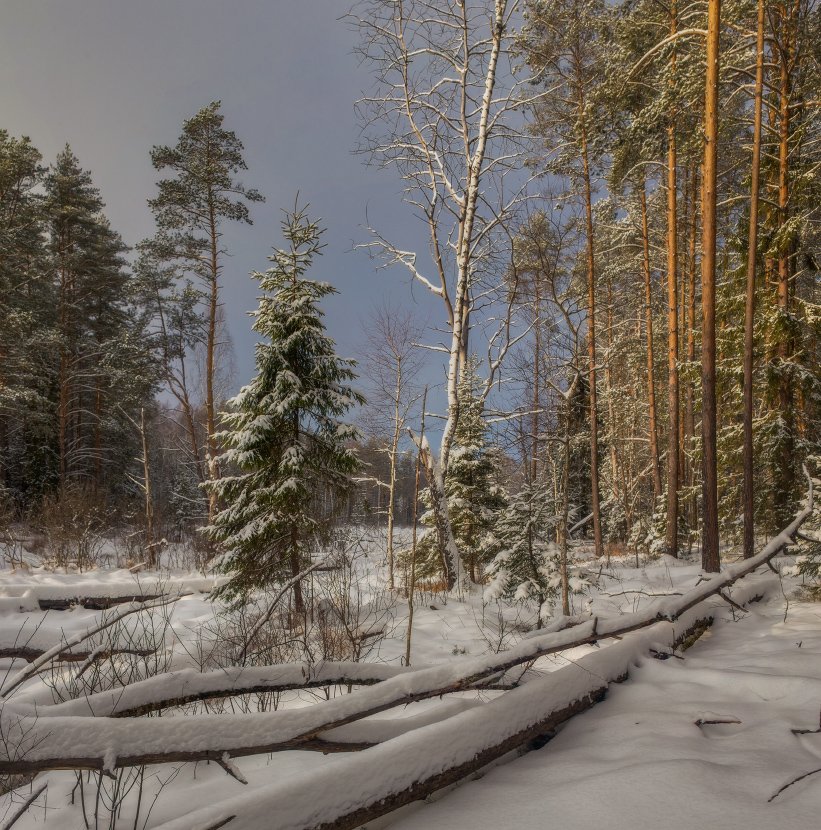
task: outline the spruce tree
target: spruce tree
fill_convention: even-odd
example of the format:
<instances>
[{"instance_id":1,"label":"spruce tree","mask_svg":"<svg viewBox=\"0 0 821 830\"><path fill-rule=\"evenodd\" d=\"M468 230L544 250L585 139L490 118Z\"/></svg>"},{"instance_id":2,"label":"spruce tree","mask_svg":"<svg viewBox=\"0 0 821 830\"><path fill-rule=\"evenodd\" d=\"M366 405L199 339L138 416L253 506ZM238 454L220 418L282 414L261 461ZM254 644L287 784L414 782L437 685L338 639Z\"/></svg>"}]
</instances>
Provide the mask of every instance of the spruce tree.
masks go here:
<instances>
[{"instance_id":1,"label":"spruce tree","mask_svg":"<svg viewBox=\"0 0 821 830\"><path fill-rule=\"evenodd\" d=\"M817 495L821 489L821 456L812 456L807 459L807 466L813 478L814 494L813 513L802 529L802 533L799 544L799 556L797 560L797 571L815 584L810 590L817 596L821 590L821 498Z\"/></svg>"},{"instance_id":2,"label":"spruce tree","mask_svg":"<svg viewBox=\"0 0 821 830\"><path fill-rule=\"evenodd\" d=\"M511 496L507 507L500 516L496 529L498 551L488 568L491 580L484 594L486 601L502 597L516 601L533 602L537 609L536 627L540 628L543 621L551 616L557 600L564 606L569 595L582 593L589 584L587 572L583 568L573 567L571 555L563 562L562 547L555 541L563 526L562 504L554 501L554 492L549 481L541 478L533 482L526 482L515 495ZM571 509L570 516L577 512Z\"/></svg>"},{"instance_id":3,"label":"spruce tree","mask_svg":"<svg viewBox=\"0 0 821 830\"><path fill-rule=\"evenodd\" d=\"M229 409L223 416L224 429L219 436L226 448L224 465L237 471L209 481L205 488L225 506L203 532L224 551L216 568L232 577L218 592L230 600L245 598L252 590L277 584L300 573L310 561L311 546L327 542L332 521L360 463L349 445L357 436L357 430L339 420L364 398L349 385L355 379L354 362L337 357L333 341L326 335L319 303L323 297L336 292L330 285L304 278L321 248L318 223L308 219L304 207L286 215L281 227L289 248L275 250L269 271L254 274L263 292L252 328L265 340L256 346L256 377L229 402ZM299 582L294 587L294 608L299 614L305 610Z\"/></svg>"},{"instance_id":4,"label":"spruce tree","mask_svg":"<svg viewBox=\"0 0 821 830\"><path fill-rule=\"evenodd\" d=\"M460 416L455 435L445 486L449 519L456 544L471 581L475 583L482 582L482 569L490 563L498 549L494 531L499 515L506 505L506 498L503 490L495 480L501 456L488 442L486 428L482 418L483 405L477 394L478 381L476 372L477 362L475 357L469 360L462 373L459 385ZM442 556L430 491L427 487L420 497L426 508L420 522L429 529L416 546L416 574L422 578L433 578L442 573Z\"/></svg>"},{"instance_id":5,"label":"spruce tree","mask_svg":"<svg viewBox=\"0 0 821 830\"><path fill-rule=\"evenodd\" d=\"M555 504L551 503L550 492L543 481L527 482L510 500L496 527L499 550L488 568L492 579L485 592L485 600L502 597L519 601L534 601L538 610L537 626L549 613L548 601L556 597L561 584L559 549L553 541L559 517Z\"/></svg>"},{"instance_id":6,"label":"spruce tree","mask_svg":"<svg viewBox=\"0 0 821 830\"><path fill-rule=\"evenodd\" d=\"M455 539L472 582L481 581L481 568L489 563L496 551L496 541L493 532L499 513L505 506L506 500L503 491L494 479L500 456L488 446L486 427L482 419L482 402L477 396L476 359L471 359L463 371L459 389L460 413L445 487L448 500L448 511Z\"/></svg>"}]
</instances>

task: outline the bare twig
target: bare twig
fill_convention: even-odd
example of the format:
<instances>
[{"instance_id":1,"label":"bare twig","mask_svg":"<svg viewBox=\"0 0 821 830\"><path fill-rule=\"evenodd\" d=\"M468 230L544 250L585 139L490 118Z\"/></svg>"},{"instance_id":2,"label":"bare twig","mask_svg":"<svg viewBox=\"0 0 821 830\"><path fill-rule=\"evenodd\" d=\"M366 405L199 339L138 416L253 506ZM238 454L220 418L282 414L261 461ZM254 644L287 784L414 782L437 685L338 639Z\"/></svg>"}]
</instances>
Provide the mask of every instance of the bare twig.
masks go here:
<instances>
[{"instance_id":1,"label":"bare twig","mask_svg":"<svg viewBox=\"0 0 821 830\"><path fill-rule=\"evenodd\" d=\"M30 795L26 798L24 802L17 807L12 814L5 819L2 825L0 825L0 830L9 830L37 799L41 794L47 790L48 783L43 783L38 788L34 789Z\"/></svg>"},{"instance_id":2,"label":"bare twig","mask_svg":"<svg viewBox=\"0 0 821 830\"><path fill-rule=\"evenodd\" d=\"M821 772L821 767L802 774L796 777L781 787L768 799L768 803L771 802L787 789L797 783L817 773Z\"/></svg>"}]
</instances>

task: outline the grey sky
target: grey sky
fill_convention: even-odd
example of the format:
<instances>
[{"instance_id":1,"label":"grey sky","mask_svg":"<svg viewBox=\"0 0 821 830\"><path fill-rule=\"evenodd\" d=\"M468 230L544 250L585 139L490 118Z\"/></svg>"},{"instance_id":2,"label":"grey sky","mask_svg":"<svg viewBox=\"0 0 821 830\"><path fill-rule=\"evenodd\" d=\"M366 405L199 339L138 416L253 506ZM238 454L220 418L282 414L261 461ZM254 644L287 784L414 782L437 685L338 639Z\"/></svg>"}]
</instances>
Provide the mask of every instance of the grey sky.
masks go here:
<instances>
[{"instance_id":1,"label":"grey sky","mask_svg":"<svg viewBox=\"0 0 821 830\"><path fill-rule=\"evenodd\" d=\"M214 99L222 100L226 123L244 141L248 167L242 181L261 190L268 202L253 208L254 227L229 230L225 237L233 255L226 269L224 295L227 317L235 344L240 383L252 375L254 338L246 312L255 306L256 286L247 273L266 268L271 247L279 242L280 208L292 206L297 189L328 228L327 247L314 276L332 282L342 294L326 304L328 326L342 353L353 356L363 337L360 324L375 301L418 302L421 314L438 322L438 307L419 289L412 292L405 274L378 272L363 251L352 251L353 243L365 241L365 217L403 245L424 245L424 238L399 200L400 182L389 172L366 169L361 158L352 154L358 135L353 103L371 81L352 52L356 37L338 17L347 10L347 3L328 0L5 0L0 6L0 68L4 82L0 97L0 125L14 135L28 135L49 163L68 142L100 189L113 225L131 245L154 231L146 199L153 195L156 176L148 157L152 144L175 144L183 120Z\"/></svg>"}]
</instances>

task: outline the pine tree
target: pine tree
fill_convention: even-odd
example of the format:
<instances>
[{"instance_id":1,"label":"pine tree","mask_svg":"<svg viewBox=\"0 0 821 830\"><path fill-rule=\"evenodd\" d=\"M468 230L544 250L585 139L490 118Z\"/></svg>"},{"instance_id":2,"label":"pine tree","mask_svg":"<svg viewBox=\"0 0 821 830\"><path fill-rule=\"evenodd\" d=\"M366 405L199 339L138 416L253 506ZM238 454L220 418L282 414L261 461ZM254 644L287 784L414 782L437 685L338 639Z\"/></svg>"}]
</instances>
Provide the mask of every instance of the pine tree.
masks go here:
<instances>
[{"instance_id":1,"label":"pine tree","mask_svg":"<svg viewBox=\"0 0 821 830\"><path fill-rule=\"evenodd\" d=\"M131 280L124 257L127 249L102 212L104 204L89 172L83 169L69 147L63 149L46 179L43 208L48 230L56 297L55 337L57 450L60 491L75 485L88 486L96 497L125 486L121 473L135 453L135 439L124 411L134 416L152 395L156 376L148 348L142 338L143 320L131 291ZM110 482L104 483L107 469L114 471Z\"/></svg>"},{"instance_id":2,"label":"pine tree","mask_svg":"<svg viewBox=\"0 0 821 830\"><path fill-rule=\"evenodd\" d=\"M156 146L151 151L152 162L157 171L169 169L174 177L158 181L158 195L149 201L157 226L156 236L140 245L143 251L164 275L187 286L179 292L184 297L191 297L194 281L198 286L197 298L201 301L201 340L205 350L205 437L208 471L212 479L218 477L216 433L216 398L215 385L221 283L225 250L222 239L224 222L230 221L251 224L248 204L263 201L262 195L254 189L245 187L236 180L236 174L246 168L242 144L234 132L224 129L219 101L209 104L185 122L176 147ZM193 418L186 412L197 456L195 464L204 469L204 462L196 439ZM209 519L213 519L217 505L212 495L209 505ZM187 390L181 404L185 410L190 405ZM174 383L170 382L171 392L180 398ZM173 343L167 351L175 352Z\"/></svg>"},{"instance_id":3,"label":"pine tree","mask_svg":"<svg viewBox=\"0 0 821 830\"><path fill-rule=\"evenodd\" d=\"M56 462L52 391L55 378L51 352L54 341L55 292L49 273L40 196L37 191L45 171L41 164L41 155L26 137L17 139L0 129L0 484L21 503L39 496L55 482Z\"/></svg>"},{"instance_id":4,"label":"pine tree","mask_svg":"<svg viewBox=\"0 0 821 830\"><path fill-rule=\"evenodd\" d=\"M328 540L331 523L360 463L349 445L358 431L339 420L353 407L365 401L349 384L355 379L354 362L337 357L332 340L326 334L318 301L336 291L329 285L304 278L321 248L319 226L308 218L304 207L286 215L281 228L290 248L276 250L270 260L275 264L267 272L254 274L263 292L252 328L266 340L256 345L256 377L229 402L230 408L223 416L226 469L234 466L238 472L209 480L205 489L226 505L203 532L225 551L217 569L232 576L219 592L229 599L243 598L254 589L269 586L298 575L309 562L311 545ZM299 614L305 610L300 583L294 586L294 608Z\"/></svg>"}]
</instances>

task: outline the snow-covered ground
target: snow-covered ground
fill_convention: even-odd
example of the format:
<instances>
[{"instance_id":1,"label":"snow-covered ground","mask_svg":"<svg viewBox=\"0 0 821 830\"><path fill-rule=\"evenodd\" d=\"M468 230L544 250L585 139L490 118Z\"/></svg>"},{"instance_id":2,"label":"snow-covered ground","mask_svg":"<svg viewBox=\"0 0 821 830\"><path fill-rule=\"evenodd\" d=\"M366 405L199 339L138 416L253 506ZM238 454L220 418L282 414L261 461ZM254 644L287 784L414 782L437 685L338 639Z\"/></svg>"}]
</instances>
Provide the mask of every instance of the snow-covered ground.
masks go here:
<instances>
[{"instance_id":1,"label":"snow-covered ground","mask_svg":"<svg viewBox=\"0 0 821 830\"><path fill-rule=\"evenodd\" d=\"M821 766L821 733L797 735L791 729L818 729L821 702L821 605L794 599L795 579L788 577L766 599L743 614L725 605L714 628L679 659L645 660L626 683L612 687L605 701L572 720L543 748L485 770L478 781L464 783L427 803L412 806L379 821L379 827L540 828L548 824L570 828L689 828L703 822L722 828L801 828L814 826L821 811L821 772L796 783L768 802L782 785ZM159 583L190 593L175 603L161 626L168 647L162 669L200 668L204 633L213 629L215 609L205 593L208 580L194 573L161 576L114 571L66 574L34 570L0 572L0 648L22 644L44 649L95 623L102 612L81 609L41 612L38 598L65 596L130 596L137 588L152 594ZM97 826L153 828L185 815L191 810L277 783L283 787L329 765L344 765L351 756L289 751L238 759L233 762L249 783L246 787L215 764L167 764L120 774L120 785L108 781L99 804ZM480 589L459 599L421 592L414 612L412 666L451 666L461 659L507 650L524 639L534 618L533 610L483 603ZM642 610L694 587L700 573L696 564L663 559L638 568L630 558L592 569L598 584L588 595L574 597L575 612L610 617ZM366 659L398 667L405 650L407 607L405 599L385 600L379 544L372 544L360 564L363 629L376 620L384 632ZM86 817L75 772L50 772L36 779L49 782L48 792L14 826L26 830L43 826L71 830L93 825L97 774L83 774ZM500 692L467 692L383 712L358 725L350 734L384 740L478 706ZM592 645L538 660L534 672L549 673L597 651ZM51 703L54 678L31 682L11 699L20 703ZM277 704L284 708L322 706L323 692L284 692ZM0 800L0 817L31 790L26 786ZM121 802L117 823L111 823L106 807L117 785ZM22 666L0 662L0 677ZM343 740L350 726L329 736ZM264 827L279 827L275 818Z\"/></svg>"},{"instance_id":2,"label":"snow-covered ground","mask_svg":"<svg viewBox=\"0 0 821 830\"><path fill-rule=\"evenodd\" d=\"M780 788L802 774L821 769L821 733L797 735L790 730L821 728L821 604L791 603L786 618L784 598L776 597L734 620L730 611L680 659L648 660L624 684L612 686L605 701L571 721L544 748L488 771L480 780L463 784L431 804L412 807L391 825L398 830L426 830L431 827L541 830L545 827L688 830L697 826L733 830L808 830L818 825L821 814L821 771L793 785L770 801Z\"/></svg>"}]
</instances>

